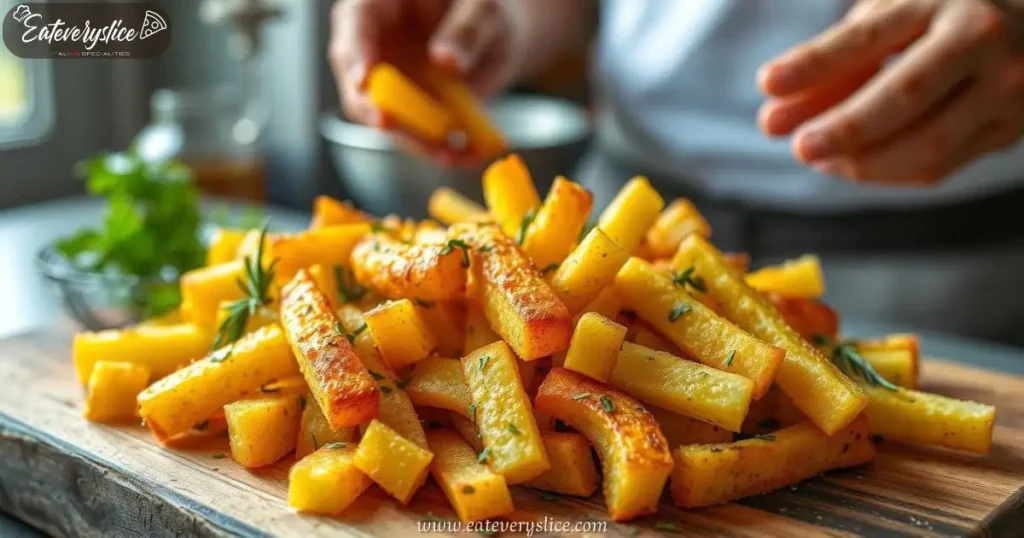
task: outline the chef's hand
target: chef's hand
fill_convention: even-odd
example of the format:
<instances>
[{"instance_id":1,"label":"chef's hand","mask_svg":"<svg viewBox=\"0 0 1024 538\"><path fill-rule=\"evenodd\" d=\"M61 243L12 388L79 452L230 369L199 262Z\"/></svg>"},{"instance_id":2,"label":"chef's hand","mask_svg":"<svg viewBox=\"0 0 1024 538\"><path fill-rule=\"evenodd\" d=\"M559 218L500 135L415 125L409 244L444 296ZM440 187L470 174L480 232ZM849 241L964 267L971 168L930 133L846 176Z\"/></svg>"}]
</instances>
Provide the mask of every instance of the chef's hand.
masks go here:
<instances>
[{"instance_id":1,"label":"chef's hand","mask_svg":"<svg viewBox=\"0 0 1024 538\"><path fill-rule=\"evenodd\" d=\"M772 136L795 132L792 141L795 157L822 173L855 180L899 184L935 184L962 166L986 154L1016 143L1024 125L1024 62L1017 47L1022 36L1021 0L860 0L839 24L762 66L758 74L760 88L771 96L759 111L761 129ZM902 53L884 67L887 58Z\"/></svg>"},{"instance_id":2,"label":"chef's hand","mask_svg":"<svg viewBox=\"0 0 1024 538\"><path fill-rule=\"evenodd\" d=\"M468 158L447 146L432 147L399 129L389 117L373 105L366 92L367 77L370 70L376 63L400 56L402 51L395 47L412 46L410 36L429 36L426 49L429 61L446 70L460 74L471 89L484 96L500 89L510 82L523 60L523 47L517 42L515 26L520 19L515 12L518 2L498 0L339 0L334 4L331 16L332 34L329 49L330 62L338 85L342 108L348 119L388 130L401 145L411 151L432 156L443 164L450 164Z\"/></svg>"}]
</instances>

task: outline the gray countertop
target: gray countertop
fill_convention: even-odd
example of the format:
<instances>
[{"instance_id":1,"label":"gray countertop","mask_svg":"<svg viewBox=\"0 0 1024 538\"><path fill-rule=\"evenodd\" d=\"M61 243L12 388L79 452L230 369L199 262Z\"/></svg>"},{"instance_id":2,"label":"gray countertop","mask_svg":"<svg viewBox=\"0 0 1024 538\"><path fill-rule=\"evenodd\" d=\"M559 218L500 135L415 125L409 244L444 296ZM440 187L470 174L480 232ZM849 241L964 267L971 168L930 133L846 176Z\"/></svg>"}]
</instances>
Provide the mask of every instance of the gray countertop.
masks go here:
<instances>
[{"instance_id":1,"label":"gray countertop","mask_svg":"<svg viewBox=\"0 0 1024 538\"><path fill-rule=\"evenodd\" d=\"M50 325L61 316L60 305L52 291L38 274L35 267L35 256L39 249L56 238L68 234L82 226L97 222L102 212L102 202L86 198L75 198L28 206L0 213L0 285L0 338ZM1024 375L1024 350L941 334L917 330L913 327L883 325L866 321L844 320L844 333L849 336L867 336L898 332L916 332L920 334L924 354L977 365L986 368ZM285 209L268 209L267 213L279 229L295 229L304 227L308 221L308 214ZM35 536L36 532L0 513L0 536ZM203 204L205 212L226 206L231 214L241 214L246 206L212 201Z\"/></svg>"}]
</instances>

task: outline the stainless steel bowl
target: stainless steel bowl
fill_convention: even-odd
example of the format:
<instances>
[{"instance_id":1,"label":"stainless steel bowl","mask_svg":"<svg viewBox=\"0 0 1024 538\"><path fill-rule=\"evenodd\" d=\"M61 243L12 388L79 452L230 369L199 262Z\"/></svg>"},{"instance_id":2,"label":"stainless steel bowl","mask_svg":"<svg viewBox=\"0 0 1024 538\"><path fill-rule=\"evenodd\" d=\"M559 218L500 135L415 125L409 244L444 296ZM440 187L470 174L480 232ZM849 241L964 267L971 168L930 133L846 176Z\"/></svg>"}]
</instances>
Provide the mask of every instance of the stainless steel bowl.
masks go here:
<instances>
[{"instance_id":1,"label":"stainless steel bowl","mask_svg":"<svg viewBox=\"0 0 1024 538\"><path fill-rule=\"evenodd\" d=\"M328 144L341 179L353 200L362 209L381 215L392 213L420 217L426 216L427 201L434 190L443 186L453 188L478 201L482 201L481 178L483 167L476 169L444 168L419 157L405 153L393 144L386 134L374 128L348 122L332 112L324 114L321 121L321 131ZM487 106L492 119L508 140L511 151L518 153L525 161L542 196L557 175L570 173L585 150L591 131L591 123L587 112L575 103L550 97L509 95L496 99Z\"/></svg>"}]
</instances>

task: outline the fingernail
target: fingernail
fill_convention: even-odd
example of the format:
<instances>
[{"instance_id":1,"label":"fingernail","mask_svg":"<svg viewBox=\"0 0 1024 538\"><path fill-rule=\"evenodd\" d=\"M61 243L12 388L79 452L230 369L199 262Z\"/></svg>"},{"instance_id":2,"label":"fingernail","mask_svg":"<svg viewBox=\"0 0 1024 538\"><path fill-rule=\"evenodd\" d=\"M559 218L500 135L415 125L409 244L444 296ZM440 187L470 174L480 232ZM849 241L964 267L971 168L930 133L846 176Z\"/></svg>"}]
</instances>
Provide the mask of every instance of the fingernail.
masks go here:
<instances>
[{"instance_id":1,"label":"fingernail","mask_svg":"<svg viewBox=\"0 0 1024 538\"><path fill-rule=\"evenodd\" d=\"M822 159L831 156L834 150L831 138L826 131L816 130L809 130L798 134L796 141L796 147L798 155L804 162L810 162Z\"/></svg>"},{"instance_id":2,"label":"fingernail","mask_svg":"<svg viewBox=\"0 0 1024 538\"><path fill-rule=\"evenodd\" d=\"M839 162L835 159L827 159L825 160L817 161L810 164L810 167L816 172L822 175L834 177L839 176Z\"/></svg>"},{"instance_id":3,"label":"fingernail","mask_svg":"<svg viewBox=\"0 0 1024 538\"><path fill-rule=\"evenodd\" d=\"M438 66L457 73L463 73L468 60L459 48L455 44L445 40L431 43L430 52L432 59Z\"/></svg>"},{"instance_id":4,"label":"fingernail","mask_svg":"<svg viewBox=\"0 0 1024 538\"><path fill-rule=\"evenodd\" d=\"M791 70L783 63L778 62L764 65L758 72L759 85L763 91L770 94L779 95L786 94L792 92L795 85L795 79Z\"/></svg>"}]
</instances>

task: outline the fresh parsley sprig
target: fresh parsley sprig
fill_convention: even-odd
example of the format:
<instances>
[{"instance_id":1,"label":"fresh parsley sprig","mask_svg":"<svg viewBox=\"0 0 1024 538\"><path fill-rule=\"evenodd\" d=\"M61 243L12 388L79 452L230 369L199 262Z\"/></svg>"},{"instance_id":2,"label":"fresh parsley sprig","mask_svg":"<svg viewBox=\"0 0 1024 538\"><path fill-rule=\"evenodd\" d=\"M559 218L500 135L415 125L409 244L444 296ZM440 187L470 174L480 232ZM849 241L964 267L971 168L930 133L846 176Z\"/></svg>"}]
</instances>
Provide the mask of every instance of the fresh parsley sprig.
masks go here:
<instances>
[{"instance_id":1,"label":"fresh parsley sprig","mask_svg":"<svg viewBox=\"0 0 1024 538\"><path fill-rule=\"evenodd\" d=\"M257 312L259 308L269 304L271 300L269 293L270 287L274 279L275 269L278 260L274 259L265 267L262 262L268 223L265 223L260 232L259 243L255 257L246 257L244 261L245 281L239 279L237 283L243 292L243 297L224 307L227 312L226 316L219 326L213 344L214 350L236 341L244 334L249 318Z\"/></svg>"}]
</instances>

